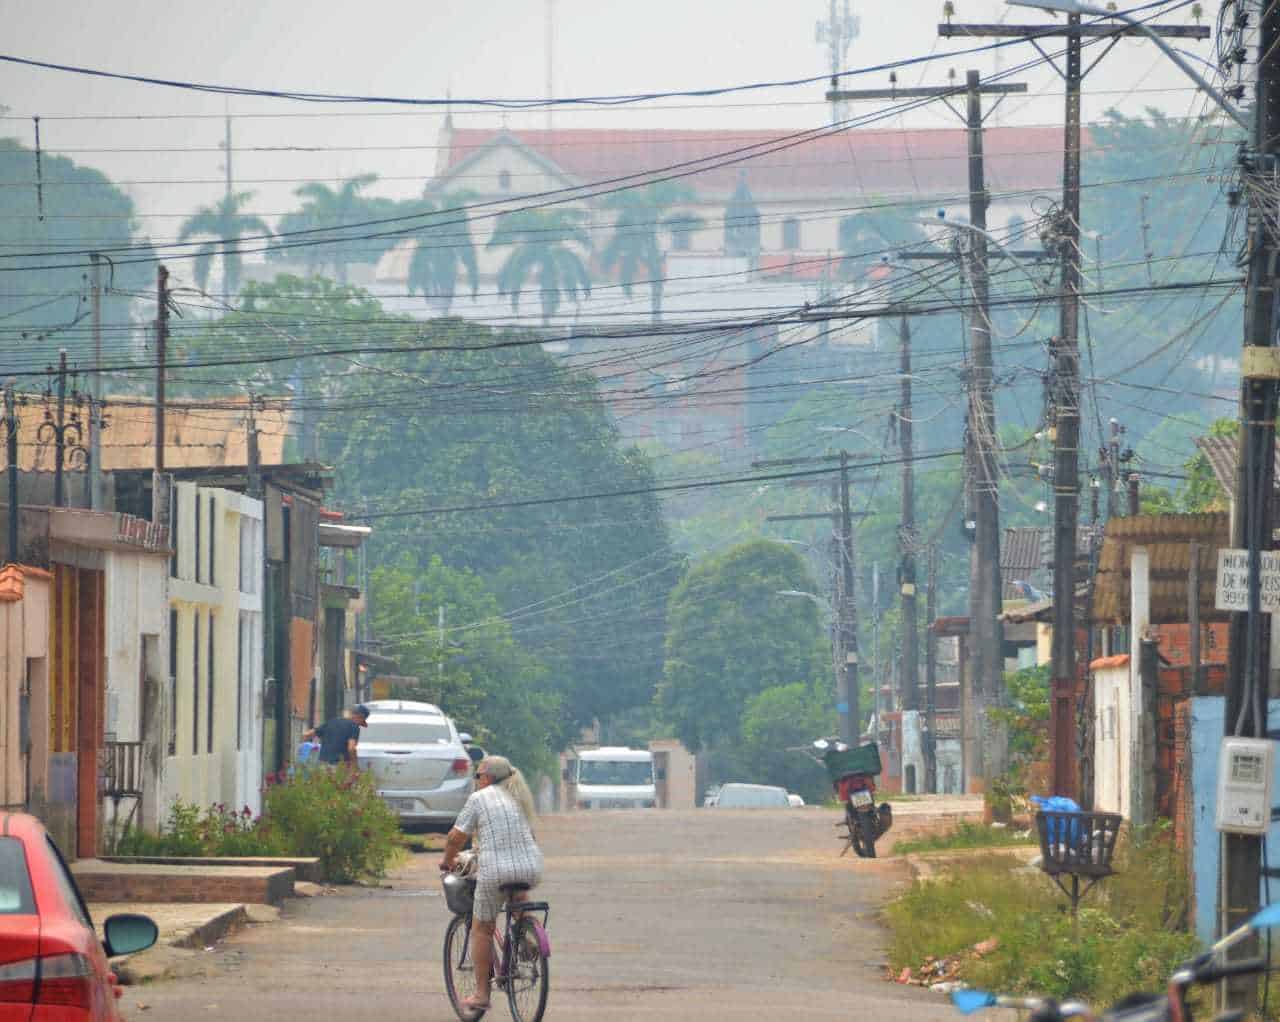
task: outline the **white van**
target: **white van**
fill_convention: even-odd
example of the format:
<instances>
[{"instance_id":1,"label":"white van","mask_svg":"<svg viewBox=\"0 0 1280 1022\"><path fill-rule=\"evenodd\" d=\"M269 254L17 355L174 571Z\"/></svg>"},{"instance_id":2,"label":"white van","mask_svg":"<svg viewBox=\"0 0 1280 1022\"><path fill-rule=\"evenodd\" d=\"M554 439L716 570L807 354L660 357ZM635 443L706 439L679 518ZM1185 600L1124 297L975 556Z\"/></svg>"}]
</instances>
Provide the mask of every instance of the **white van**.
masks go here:
<instances>
[{"instance_id":1,"label":"white van","mask_svg":"<svg viewBox=\"0 0 1280 1022\"><path fill-rule=\"evenodd\" d=\"M648 751L621 747L604 747L596 749L579 751L570 768L570 778L575 786L575 804L578 809L638 808L655 808L657 797L652 754Z\"/></svg>"}]
</instances>

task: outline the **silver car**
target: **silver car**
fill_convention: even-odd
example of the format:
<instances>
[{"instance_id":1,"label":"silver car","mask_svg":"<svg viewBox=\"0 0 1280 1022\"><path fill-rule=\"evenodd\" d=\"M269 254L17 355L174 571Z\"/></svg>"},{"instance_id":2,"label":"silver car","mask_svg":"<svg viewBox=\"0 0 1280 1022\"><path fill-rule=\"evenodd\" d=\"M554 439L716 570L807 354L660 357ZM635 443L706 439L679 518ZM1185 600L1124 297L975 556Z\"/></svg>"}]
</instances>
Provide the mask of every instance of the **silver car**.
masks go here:
<instances>
[{"instance_id":1,"label":"silver car","mask_svg":"<svg viewBox=\"0 0 1280 1022\"><path fill-rule=\"evenodd\" d=\"M470 736L458 733L452 721L437 707L429 703L395 700L366 702L370 712L367 726L360 734L357 750L359 766L372 772L380 797L399 815L402 825L442 832L449 830L474 786L473 763L468 752Z\"/></svg>"}]
</instances>

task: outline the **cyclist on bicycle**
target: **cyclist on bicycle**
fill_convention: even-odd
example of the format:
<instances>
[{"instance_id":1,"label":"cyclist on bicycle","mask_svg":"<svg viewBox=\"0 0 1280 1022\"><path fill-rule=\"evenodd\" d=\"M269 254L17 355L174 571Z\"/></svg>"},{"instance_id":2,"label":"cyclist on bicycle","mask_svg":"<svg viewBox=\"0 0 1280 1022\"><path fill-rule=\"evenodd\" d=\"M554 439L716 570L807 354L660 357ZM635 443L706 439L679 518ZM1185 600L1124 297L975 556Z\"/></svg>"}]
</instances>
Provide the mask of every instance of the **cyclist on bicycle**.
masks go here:
<instances>
[{"instance_id":1,"label":"cyclist on bicycle","mask_svg":"<svg viewBox=\"0 0 1280 1022\"><path fill-rule=\"evenodd\" d=\"M524 890L514 890L508 895L513 903L527 900L527 891L541 880L544 859L534 840L531 824L534 817L533 798L522 774L503 756L487 756L476 767L476 791L469 797L449 833L440 869L450 872L469 837L476 845L478 871L474 902L471 946L476 980L476 994L464 1001L464 1007L478 1013L489 1008L491 951L496 920L506 895L501 888L510 885L526 885Z\"/></svg>"}]
</instances>

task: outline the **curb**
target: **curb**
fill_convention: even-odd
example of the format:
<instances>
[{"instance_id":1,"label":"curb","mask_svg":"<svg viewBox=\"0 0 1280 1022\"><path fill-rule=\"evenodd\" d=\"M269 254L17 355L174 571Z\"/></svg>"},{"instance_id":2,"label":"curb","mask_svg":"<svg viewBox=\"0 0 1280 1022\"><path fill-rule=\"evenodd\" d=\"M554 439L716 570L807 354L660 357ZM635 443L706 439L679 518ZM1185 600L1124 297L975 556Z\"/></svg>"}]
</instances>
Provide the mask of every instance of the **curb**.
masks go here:
<instances>
[{"instance_id":1,"label":"curb","mask_svg":"<svg viewBox=\"0 0 1280 1022\"><path fill-rule=\"evenodd\" d=\"M172 947L199 949L206 947L232 932L239 929L249 922L245 904L235 904L188 931L179 931L167 944Z\"/></svg>"}]
</instances>

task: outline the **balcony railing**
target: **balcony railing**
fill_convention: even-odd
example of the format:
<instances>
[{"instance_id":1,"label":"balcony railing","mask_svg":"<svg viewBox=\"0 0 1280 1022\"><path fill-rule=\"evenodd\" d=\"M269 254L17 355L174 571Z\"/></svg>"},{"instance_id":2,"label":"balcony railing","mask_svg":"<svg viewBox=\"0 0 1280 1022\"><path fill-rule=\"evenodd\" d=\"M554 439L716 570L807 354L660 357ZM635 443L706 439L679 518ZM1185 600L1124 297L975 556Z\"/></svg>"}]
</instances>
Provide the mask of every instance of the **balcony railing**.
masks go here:
<instances>
[{"instance_id":1,"label":"balcony railing","mask_svg":"<svg viewBox=\"0 0 1280 1022\"><path fill-rule=\"evenodd\" d=\"M132 742L110 741L105 743L103 750L103 796L117 799L127 797L140 797L142 793L142 742Z\"/></svg>"}]
</instances>

